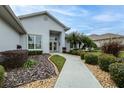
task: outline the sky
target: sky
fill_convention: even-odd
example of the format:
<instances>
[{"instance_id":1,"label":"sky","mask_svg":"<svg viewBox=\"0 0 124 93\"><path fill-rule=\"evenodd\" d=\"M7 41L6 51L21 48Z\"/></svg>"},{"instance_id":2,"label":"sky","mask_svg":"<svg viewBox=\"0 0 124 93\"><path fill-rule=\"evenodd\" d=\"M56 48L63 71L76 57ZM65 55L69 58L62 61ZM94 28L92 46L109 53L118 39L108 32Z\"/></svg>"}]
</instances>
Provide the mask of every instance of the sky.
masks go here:
<instances>
[{"instance_id":1,"label":"sky","mask_svg":"<svg viewBox=\"0 0 124 93\"><path fill-rule=\"evenodd\" d=\"M77 31L78 31L87 35L96 34L98 34L111 33L124 35L124 6L114 5L107 6L107 5L100 6L96 5L77 5L24 5L18 6L12 5L11 7L14 12L17 16L31 13L43 11L48 11L50 13L67 26L71 28L68 32Z\"/></svg>"}]
</instances>

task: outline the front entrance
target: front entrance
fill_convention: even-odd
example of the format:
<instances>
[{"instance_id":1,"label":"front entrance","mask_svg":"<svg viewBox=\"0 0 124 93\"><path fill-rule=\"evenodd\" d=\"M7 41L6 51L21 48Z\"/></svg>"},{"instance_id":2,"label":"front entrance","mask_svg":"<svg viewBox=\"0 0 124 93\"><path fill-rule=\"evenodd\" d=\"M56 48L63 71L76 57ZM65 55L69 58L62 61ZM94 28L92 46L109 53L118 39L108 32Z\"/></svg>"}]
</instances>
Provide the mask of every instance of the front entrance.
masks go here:
<instances>
[{"instance_id":1,"label":"front entrance","mask_svg":"<svg viewBox=\"0 0 124 93\"><path fill-rule=\"evenodd\" d=\"M51 41L49 45L50 52L58 52L58 42L56 41Z\"/></svg>"}]
</instances>

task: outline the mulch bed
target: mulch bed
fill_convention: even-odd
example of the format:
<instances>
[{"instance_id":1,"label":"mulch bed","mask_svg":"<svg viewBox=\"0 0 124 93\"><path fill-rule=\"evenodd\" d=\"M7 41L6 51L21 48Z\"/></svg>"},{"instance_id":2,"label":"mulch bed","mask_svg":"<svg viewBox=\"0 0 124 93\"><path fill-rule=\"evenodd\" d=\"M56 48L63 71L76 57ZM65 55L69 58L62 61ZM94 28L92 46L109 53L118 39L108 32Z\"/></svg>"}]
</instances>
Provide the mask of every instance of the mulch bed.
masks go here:
<instances>
[{"instance_id":1,"label":"mulch bed","mask_svg":"<svg viewBox=\"0 0 124 93\"><path fill-rule=\"evenodd\" d=\"M98 65L94 65L86 64L85 62L85 64L94 75L100 83L104 88L117 88L116 84L114 82L110 77L110 74L109 73L104 71L100 69Z\"/></svg>"},{"instance_id":2,"label":"mulch bed","mask_svg":"<svg viewBox=\"0 0 124 93\"><path fill-rule=\"evenodd\" d=\"M7 75L6 75L3 87L6 88L11 87L11 88L20 86L21 85L32 82L38 80L40 80L52 77L52 76L56 76L55 70L53 65L49 62L48 57L51 55L46 54L44 55L30 56L29 59L33 59L39 62L39 64L38 64L32 68L28 69L20 68L13 69L9 71L7 71Z\"/></svg>"},{"instance_id":3,"label":"mulch bed","mask_svg":"<svg viewBox=\"0 0 124 93\"><path fill-rule=\"evenodd\" d=\"M57 79L56 75L55 77L52 77L47 79L39 80L26 84L20 86L17 88L53 88Z\"/></svg>"}]
</instances>

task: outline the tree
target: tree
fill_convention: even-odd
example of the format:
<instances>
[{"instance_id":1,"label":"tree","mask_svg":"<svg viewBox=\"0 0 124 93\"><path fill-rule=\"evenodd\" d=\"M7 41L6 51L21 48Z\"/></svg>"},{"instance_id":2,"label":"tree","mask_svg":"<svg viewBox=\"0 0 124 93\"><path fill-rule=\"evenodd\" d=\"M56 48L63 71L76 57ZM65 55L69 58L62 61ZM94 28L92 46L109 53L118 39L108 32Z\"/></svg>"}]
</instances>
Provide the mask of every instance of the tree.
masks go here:
<instances>
[{"instance_id":1,"label":"tree","mask_svg":"<svg viewBox=\"0 0 124 93\"><path fill-rule=\"evenodd\" d=\"M71 42L69 43L73 45L73 48L77 48L77 45L80 41L80 33L76 32L71 32L70 34L66 35L66 40L69 42Z\"/></svg>"},{"instance_id":2,"label":"tree","mask_svg":"<svg viewBox=\"0 0 124 93\"><path fill-rule=\"evenodd\" d=\"M72 32L66 35L66 39L69 43L70 41L70 44L74 47L72 48L77 48L77 43L79 46L79 48L80 50L82 43L83 45L82 49L84 49L88 48L90 50L92 47L95 48L97 47L95 43L87 36L86 36L82 33L76 32Z\"/></svg>"},{"instance_id":3,"label":"tree","mask_svg":"<svg viewBox=\"0 0 124 93\"><path fill-rule=\"evenodd\" d=\"M84 49L88 48L90 50L92 48L97 48L97 45L87 36L83 36L82 40L83 44L84 44L82 48Z\"/></svg>"}]
</instances>

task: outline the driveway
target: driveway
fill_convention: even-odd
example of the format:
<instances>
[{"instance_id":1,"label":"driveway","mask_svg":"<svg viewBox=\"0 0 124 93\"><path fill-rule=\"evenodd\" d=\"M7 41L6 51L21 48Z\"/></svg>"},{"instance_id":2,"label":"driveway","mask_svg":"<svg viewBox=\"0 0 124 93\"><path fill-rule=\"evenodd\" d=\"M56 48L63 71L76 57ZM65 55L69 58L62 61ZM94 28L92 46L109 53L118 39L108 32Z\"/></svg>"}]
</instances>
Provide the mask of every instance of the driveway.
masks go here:
<instances>
[{"instance_id":1,"label":"driveway","mask_svg":"<svg viewBox=\"0 0 124 93\"><path fill-rule=\"evenodd\" d=\"M60 55L66 58L66 61L62 70L55 85L55 88L102 88L102 86L100 84L94 76L85 65L84 63L85 62L81 60L79 56L72 55L66 54L54 53Z\"/></svg>"}]
</instances>

